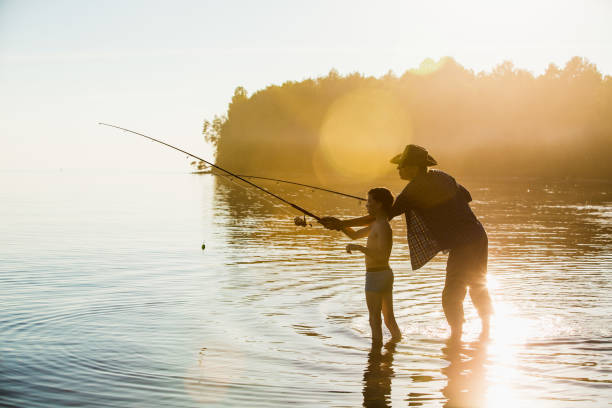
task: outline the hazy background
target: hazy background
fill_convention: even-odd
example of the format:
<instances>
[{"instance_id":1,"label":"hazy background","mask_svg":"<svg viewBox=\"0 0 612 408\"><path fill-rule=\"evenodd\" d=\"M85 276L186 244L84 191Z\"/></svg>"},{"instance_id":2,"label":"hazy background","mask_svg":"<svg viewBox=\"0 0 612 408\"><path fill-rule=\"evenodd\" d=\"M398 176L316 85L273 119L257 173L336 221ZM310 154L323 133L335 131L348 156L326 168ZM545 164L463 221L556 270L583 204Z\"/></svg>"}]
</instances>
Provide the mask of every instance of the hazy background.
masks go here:
<instances>
[{"instance_id":1,"label":"hazy background","mask_svg":"<svg viewBox=\"0 0 612 408\"><path fill-rule=\"evenodd\" d=\"M189 160L132 136L96 124L102 120L159 137L209 158L214 154L201 135L202 121L225 112L236 87L243 86L250 94L271 85L324 76L334 67L340 75L358 72L366 76L384 76L390 69L399 75L420 65L425 58L453 57L462 66L475 72L488 71L507 59L536 76L544 73L550 62L562 67L575 55L588 58L604 76L612 74L612 29L609 23L612 16L612 3L607 1L417 2L312 1L308 3L275 1L244 2L67 1L0 1L0 169L118 168L187 169Z\"/></svg>"},{"instance_id":2,"label":"hazy background","mask_svg":"<svg viewBox=\"0 0 612 408\"><path fill-rule=\"evenodd\" d=\"M417 69L406 70L400 77L390 73L380 78L366 77L357 73L343 76L332 70L327 76L297 82L289 81L279 86L270 86L249 96L244 88L237 87L226 114L204 123L205 139L215 145L217 164L237 172L274 177L279 174L310 178L328 185L334 179L373 181L397 173L389 160L409 142L426 146L442 168L462 176L574 178L612 178L612 164L608 159L612 154L612 76L603 77L594 65L580 57L573 57L562 69L551 63L544 74L537 77L507 61L495 67L491 73L476 73L463 67L449 56L436 61L425 59Z\"/></svg>"}]
</instances>

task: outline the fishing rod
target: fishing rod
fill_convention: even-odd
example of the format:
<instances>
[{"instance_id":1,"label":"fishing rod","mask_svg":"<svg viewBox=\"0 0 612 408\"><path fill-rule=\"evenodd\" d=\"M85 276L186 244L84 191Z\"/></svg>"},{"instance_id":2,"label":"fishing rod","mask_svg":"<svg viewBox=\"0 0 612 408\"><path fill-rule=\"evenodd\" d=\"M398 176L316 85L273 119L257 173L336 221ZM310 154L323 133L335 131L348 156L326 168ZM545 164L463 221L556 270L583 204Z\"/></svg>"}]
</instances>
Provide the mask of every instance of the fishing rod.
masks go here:
<instances>
[{"instance_id":1,"label":"fishing rod","mask_svg":"<svg viewBox=\"0 0 612 408\"><path fill-rule=\"evenodd\" d=\"M300 186L316 190L327 192L354 199L361 201L368 201L362 197L360 197L340 192L324 188L292 181L285 180L266 177L240 174L239 176L244 178L265 180L294 185ZM205 174L220 175L211 171L210 171ZM196 171L195 174L199 174Z\"/></svg>"},{"instance_id":2,"label":"fishing rod","mask_svg":"<svg viewBox=\"0 0 612 408\"><path fill-rule=\"evenodd\" d=\"M324 188L316 186L280 179L258 176L239 174L238 176L245 178L253 179L257 179L270 181L300 186L316 190L327 192L338 195L354 199L361 201L367 201L365 198ZM210 174L219 176L220 174L215 173L210 170L203 174ZM204 168L198 167L198 170L204 170ZM194 174L200 174L197 170ZM197 162L192 162L192 165L196 163Z\"/></svg>"},{"instance_id":3,"label":"fishing rod","mask_svg":"<svg viewBox=\"0 0 612 408\"><path fill-rule=\"evenodd\" d=\"M265 177L246 175L239 175L242 177L246 178L266 180L271 181L301 186L313 189L327 192L362 201L368 201L362 197L360 197L324 188L290 181Z\"/></svg>"},{"instance_id":4,"label":"fishing rod","mask_svg":"<svg viewBox=\"0 0 612 408\"><path fill-rule=\"evenodd\" d=\"M135 131L120 127L115 125L99 122L99 125L102 125L118 129L141 136L148 139L161 144L188 155L230 175L266 193L290 206L304 214L320 222L321 218L299 206L265 189L251 182L240 176L209 162L206 160L193 154L174 146L162 141ZM299 221L299 216L294 221L297 225L306 226L306 221Z\"/></svg>"}]
</instances>

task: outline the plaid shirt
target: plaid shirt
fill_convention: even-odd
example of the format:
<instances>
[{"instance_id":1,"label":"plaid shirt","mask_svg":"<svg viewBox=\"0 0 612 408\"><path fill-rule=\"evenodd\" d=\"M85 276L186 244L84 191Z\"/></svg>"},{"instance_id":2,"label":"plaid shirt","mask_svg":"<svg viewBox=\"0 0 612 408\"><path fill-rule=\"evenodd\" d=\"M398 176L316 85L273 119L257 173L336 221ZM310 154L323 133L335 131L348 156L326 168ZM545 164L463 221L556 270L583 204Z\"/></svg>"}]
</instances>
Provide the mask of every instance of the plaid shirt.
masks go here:
<instances>
[{"instance_id":1,"label":"plaid shirt","mask_svg":"<svg viewBox=\"0 0 612 408\"><path fill-rule=\"evenodd\" d=\"M410 255L411 264L412 270L417 270L423 266L437 254L441 250L440 246L431 233L421 216L415 210L410 210L405 213L407 228L407 233Z\"/></svg>"},{"instance_id":2,"label":"plaid shirt","mask_svg":"<svg viewBox=\"0 0 612 408\"><path fill-rule=\"evenodd\" d=\"M440 250L447 250L471 241L482 234L484 230L472 212L468 204L471 199L469 192L449 175L439 170L430 170L415 177L396 198L390 213L391 218L401 214L405 214L407 229L407 233L412 269L416 270L420 268L435 256Z\"/></svg>"}]
</instances>

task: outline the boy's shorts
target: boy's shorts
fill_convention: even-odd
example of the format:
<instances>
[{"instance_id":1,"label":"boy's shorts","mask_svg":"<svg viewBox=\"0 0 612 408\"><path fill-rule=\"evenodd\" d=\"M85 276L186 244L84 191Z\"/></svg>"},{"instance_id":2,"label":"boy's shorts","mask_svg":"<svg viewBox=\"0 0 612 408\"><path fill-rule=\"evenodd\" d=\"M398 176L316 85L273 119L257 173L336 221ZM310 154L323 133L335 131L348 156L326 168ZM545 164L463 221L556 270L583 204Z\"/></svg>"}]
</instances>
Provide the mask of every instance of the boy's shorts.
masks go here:
<instances>
[{"instance_id":1,"label":"boy's shorts","mask_svg":"<svg viewBox=\"0 0 612 408\"><path fill-rule=\"evenodd\" d=\"M393 287L394 277L393 273L391 269L386 270L373 272L366 272L365 291L382 293L384 292L391 291Z\"/></svg>"}]
</instances>

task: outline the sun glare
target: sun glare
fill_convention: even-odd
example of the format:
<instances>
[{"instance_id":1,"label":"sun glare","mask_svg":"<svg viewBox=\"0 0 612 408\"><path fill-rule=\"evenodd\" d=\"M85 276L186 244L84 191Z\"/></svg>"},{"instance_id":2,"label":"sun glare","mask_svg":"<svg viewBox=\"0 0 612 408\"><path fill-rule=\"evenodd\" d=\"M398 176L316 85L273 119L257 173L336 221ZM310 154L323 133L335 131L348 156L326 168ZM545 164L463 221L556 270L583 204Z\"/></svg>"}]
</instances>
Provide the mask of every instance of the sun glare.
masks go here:
<instances>
[{"instance_id":1,"label":"sun glare","mask_svg":"<svg viewBox=\"0 0 612 408\"><path fill-rule=\"evenodd\" d=\"M412 128L411 123L400 103L390 92L378 89L360 89L341 97L330 107L322 124L317 155L321 160L315 160L315 168L322 173L329 167L343 175L357 177L361 180L373 180L394 169L388 161L412 140Z\"/></svg>"}]
</instances>

